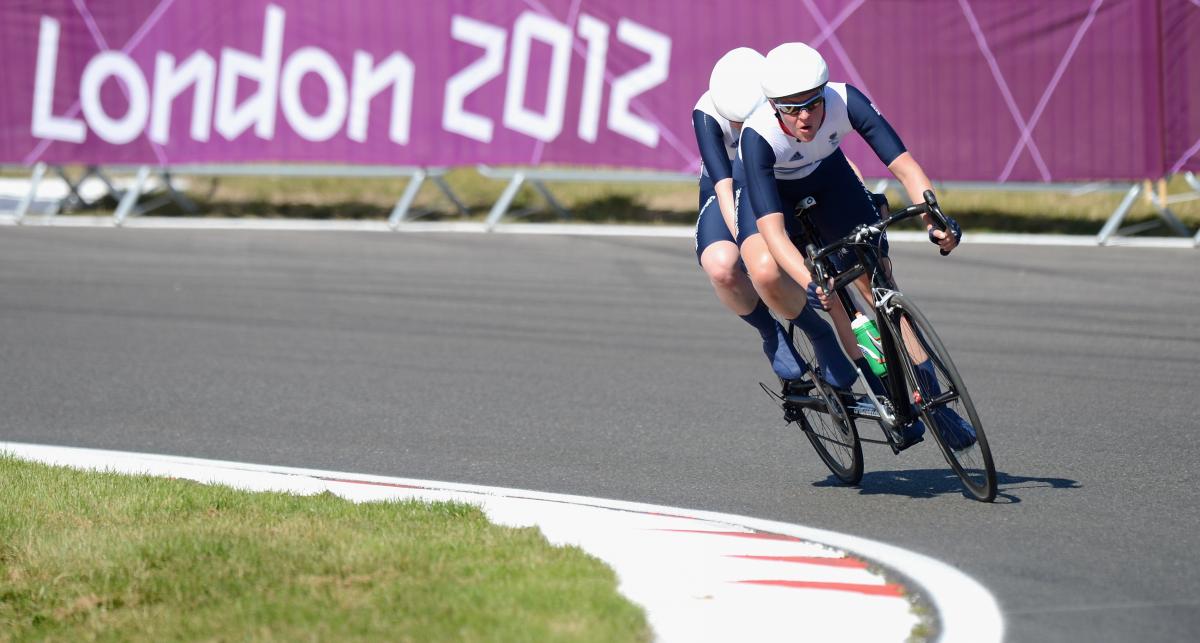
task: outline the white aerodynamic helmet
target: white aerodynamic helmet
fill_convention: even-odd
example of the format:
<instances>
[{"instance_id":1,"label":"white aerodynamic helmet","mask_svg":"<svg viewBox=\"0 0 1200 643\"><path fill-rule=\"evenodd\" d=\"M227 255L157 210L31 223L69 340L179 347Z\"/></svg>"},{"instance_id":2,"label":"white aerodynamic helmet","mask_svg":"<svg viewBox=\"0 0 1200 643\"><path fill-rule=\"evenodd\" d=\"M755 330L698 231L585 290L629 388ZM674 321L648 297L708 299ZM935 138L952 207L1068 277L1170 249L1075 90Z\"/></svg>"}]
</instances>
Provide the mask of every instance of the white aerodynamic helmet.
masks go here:
<instances>
[{"instance_id":1,"label":"white aerodynamic helmet","mask_svg":"<svg viewBox=\"0 0 1200 643\"><path fill-rule=\"evenodd\" d=\"M810 91L827 83L829 77L827 64L819 52L804 43L798 42L788 42L780 45L771 50L765 58L762 75L762 93L768 98L773 99Z\"/></svg>"},{"instance_id":2,"label":"white aerodynamic helmet","mask_svg":"<svg viewBox=\"0 0 1200 643\"><path fill-rule=\"evenodd\" d=\"M744 122L754 110L764 99L761 89L761 71L765 60L761 53L748 47L739 47L728 52L717 61L710 75L709 88L710 96L718 113L724 118L736 122Z\"/></svg>"}]
</instances>

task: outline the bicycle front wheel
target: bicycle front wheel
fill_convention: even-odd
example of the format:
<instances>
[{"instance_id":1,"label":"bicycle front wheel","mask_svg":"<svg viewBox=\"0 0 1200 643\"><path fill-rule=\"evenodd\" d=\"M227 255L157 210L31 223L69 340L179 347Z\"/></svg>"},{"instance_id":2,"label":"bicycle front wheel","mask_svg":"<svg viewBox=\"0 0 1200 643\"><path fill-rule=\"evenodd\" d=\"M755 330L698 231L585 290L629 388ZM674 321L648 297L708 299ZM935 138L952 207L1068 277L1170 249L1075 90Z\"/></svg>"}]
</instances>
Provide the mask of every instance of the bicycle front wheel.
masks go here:
<instances>
[{"instance_id":1,"label":"bicycle front wheel","mask_svg":"<svg viewBox=\"0 0 1200 643\"><path fill-rule=\"evenodd\" d=\"M966 387L948 352L926 317L911 300L902 295L895 295L892 300L893 307L888 322L894 337L903 337L904 351L900 351L911 396L910 400L919 411L929 433L933 435L947 461L971 497L984 502L993 501L997 492L996 475L992 456L984 430Z\"/></svg>"},{"instance_id":2,"label":"bicycle front wheel","mask_svg":"<svg viewBox=\"0 0 1200 643\"><path fill-rule=\"evenodd\" d=\"M822 400L828 412L806 407L801 407L799 424L820 458L834 475L845 485L856 485L861 481L863 474L863 452L855 426L837 392L812 370L808 375L815 384L812 395ZM789 324L787 329L790 340L804 359L815 369L817 364L806 338Z\"/></svg>"}]
</instances>

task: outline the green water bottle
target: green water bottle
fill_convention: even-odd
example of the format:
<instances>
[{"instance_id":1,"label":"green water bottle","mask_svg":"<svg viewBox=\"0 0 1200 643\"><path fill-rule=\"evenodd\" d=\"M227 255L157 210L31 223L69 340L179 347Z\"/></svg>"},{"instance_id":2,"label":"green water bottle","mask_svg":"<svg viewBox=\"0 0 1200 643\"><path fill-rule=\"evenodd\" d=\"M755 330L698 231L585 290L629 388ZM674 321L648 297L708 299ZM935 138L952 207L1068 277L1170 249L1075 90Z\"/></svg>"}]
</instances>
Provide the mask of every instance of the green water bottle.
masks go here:
<instances>
[{"instance_id":1,"label":"green water bottle","mask_svg":"<svg viewBox=\"0 0 1200 643\"><path fill-rule=\"evenodd\" d=\"M863 356L868 362L873 373L880 377L886 375L887 368L883 354L879 332L874 321L859 312L852 323L852 328Z\"/></svg>"}]
</instances>

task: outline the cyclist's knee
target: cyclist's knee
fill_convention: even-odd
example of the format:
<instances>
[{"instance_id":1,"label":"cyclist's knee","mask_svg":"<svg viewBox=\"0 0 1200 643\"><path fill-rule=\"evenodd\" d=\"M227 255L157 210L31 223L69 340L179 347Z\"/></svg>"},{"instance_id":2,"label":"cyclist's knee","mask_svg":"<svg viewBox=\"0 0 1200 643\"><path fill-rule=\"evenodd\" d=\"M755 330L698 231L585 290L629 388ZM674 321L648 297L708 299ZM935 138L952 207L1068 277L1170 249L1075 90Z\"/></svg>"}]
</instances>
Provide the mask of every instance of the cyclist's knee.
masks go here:
<instances>
[{"instance_id":1,"label":"cyclist's knee","mask_svg":"<svg viewBox=\"0 0 1200 643\"><path fill-rule=\"evenodd\" d=\"M743 251L743 259L750 277L757 287L770 290L780 288L783 277L782 271L768 251L755 251L747 252Z\"/></svg>"},{"instance_id":2,"label":"cyclist's knee","mask_svg":"<svg viewBox=\"0 0 1200 643\"><path fill-rule=\"evenodd\" d=\"M732 288L741 284L744 278L740 262L740 256L736 247L730 243L715 243L705 249L701 257L701 266L715 287Z\"/></svg>"}]
</instances>

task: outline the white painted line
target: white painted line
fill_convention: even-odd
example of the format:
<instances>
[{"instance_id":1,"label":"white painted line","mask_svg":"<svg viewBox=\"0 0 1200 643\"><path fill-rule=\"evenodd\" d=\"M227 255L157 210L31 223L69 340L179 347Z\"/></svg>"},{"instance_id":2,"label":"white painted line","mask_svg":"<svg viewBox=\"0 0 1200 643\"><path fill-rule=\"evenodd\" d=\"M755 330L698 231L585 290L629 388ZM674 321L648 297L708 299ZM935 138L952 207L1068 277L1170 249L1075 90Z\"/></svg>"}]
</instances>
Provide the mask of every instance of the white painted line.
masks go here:
<instances>
[{"instance_id":1,"label":"white painted line","mask_svg":"<svg viewBox=\"0 0 1200 643\"><path fill-rule=\"evenodd\" d=\"M373 232L422 233L434 232L489 233L485 223L465 221L428 222L414 221L401 223L394 231L385 221L230 218L214 217L140 217L128 218L122 227L148 229L207 229L281 231ZM524 234L688 238L695 236L692 226L549 223L500 223L491 232L502 234ZM1010 233L968 233L967 244L1101 247L1095 235L1020 234ZM115 227L112 216L60 215L48 218L33 215L20 224L27 227ZM1193 239L1180 237L1138 237L1113 237L1104 245L1127 247L1193 249L1198 245ZM911 231L893 231L888 233L889 241L903 243L929 243L926 233ZM12 216L0 216L0 225L18 225Z\"/></svg>"},{"instance_id":2,"label":"white painted line","mask_svg":"<svg viewBox=\"0 0 1200 643\"><path fill-rule=\"evenodd\" d=\"M992 642L1002 640L1004 623L994 596L970 577L934 559L876 541L803 526L720 513L568 495L430 481L158 455L0 442L0 450L24 459L77 468L176 477L252 490L272 490L308 494L328 491L354 501L397 499L448 500L479 505L495 523L513 526L538 526L553 545L576 545L610 565L619 577L619 591L644 607L657 638L662 641L790 640L798 637L819 640L906 640L923 621L909 601L932 606L932 625L940 641Z\"/></svg>"}]
</instances>

